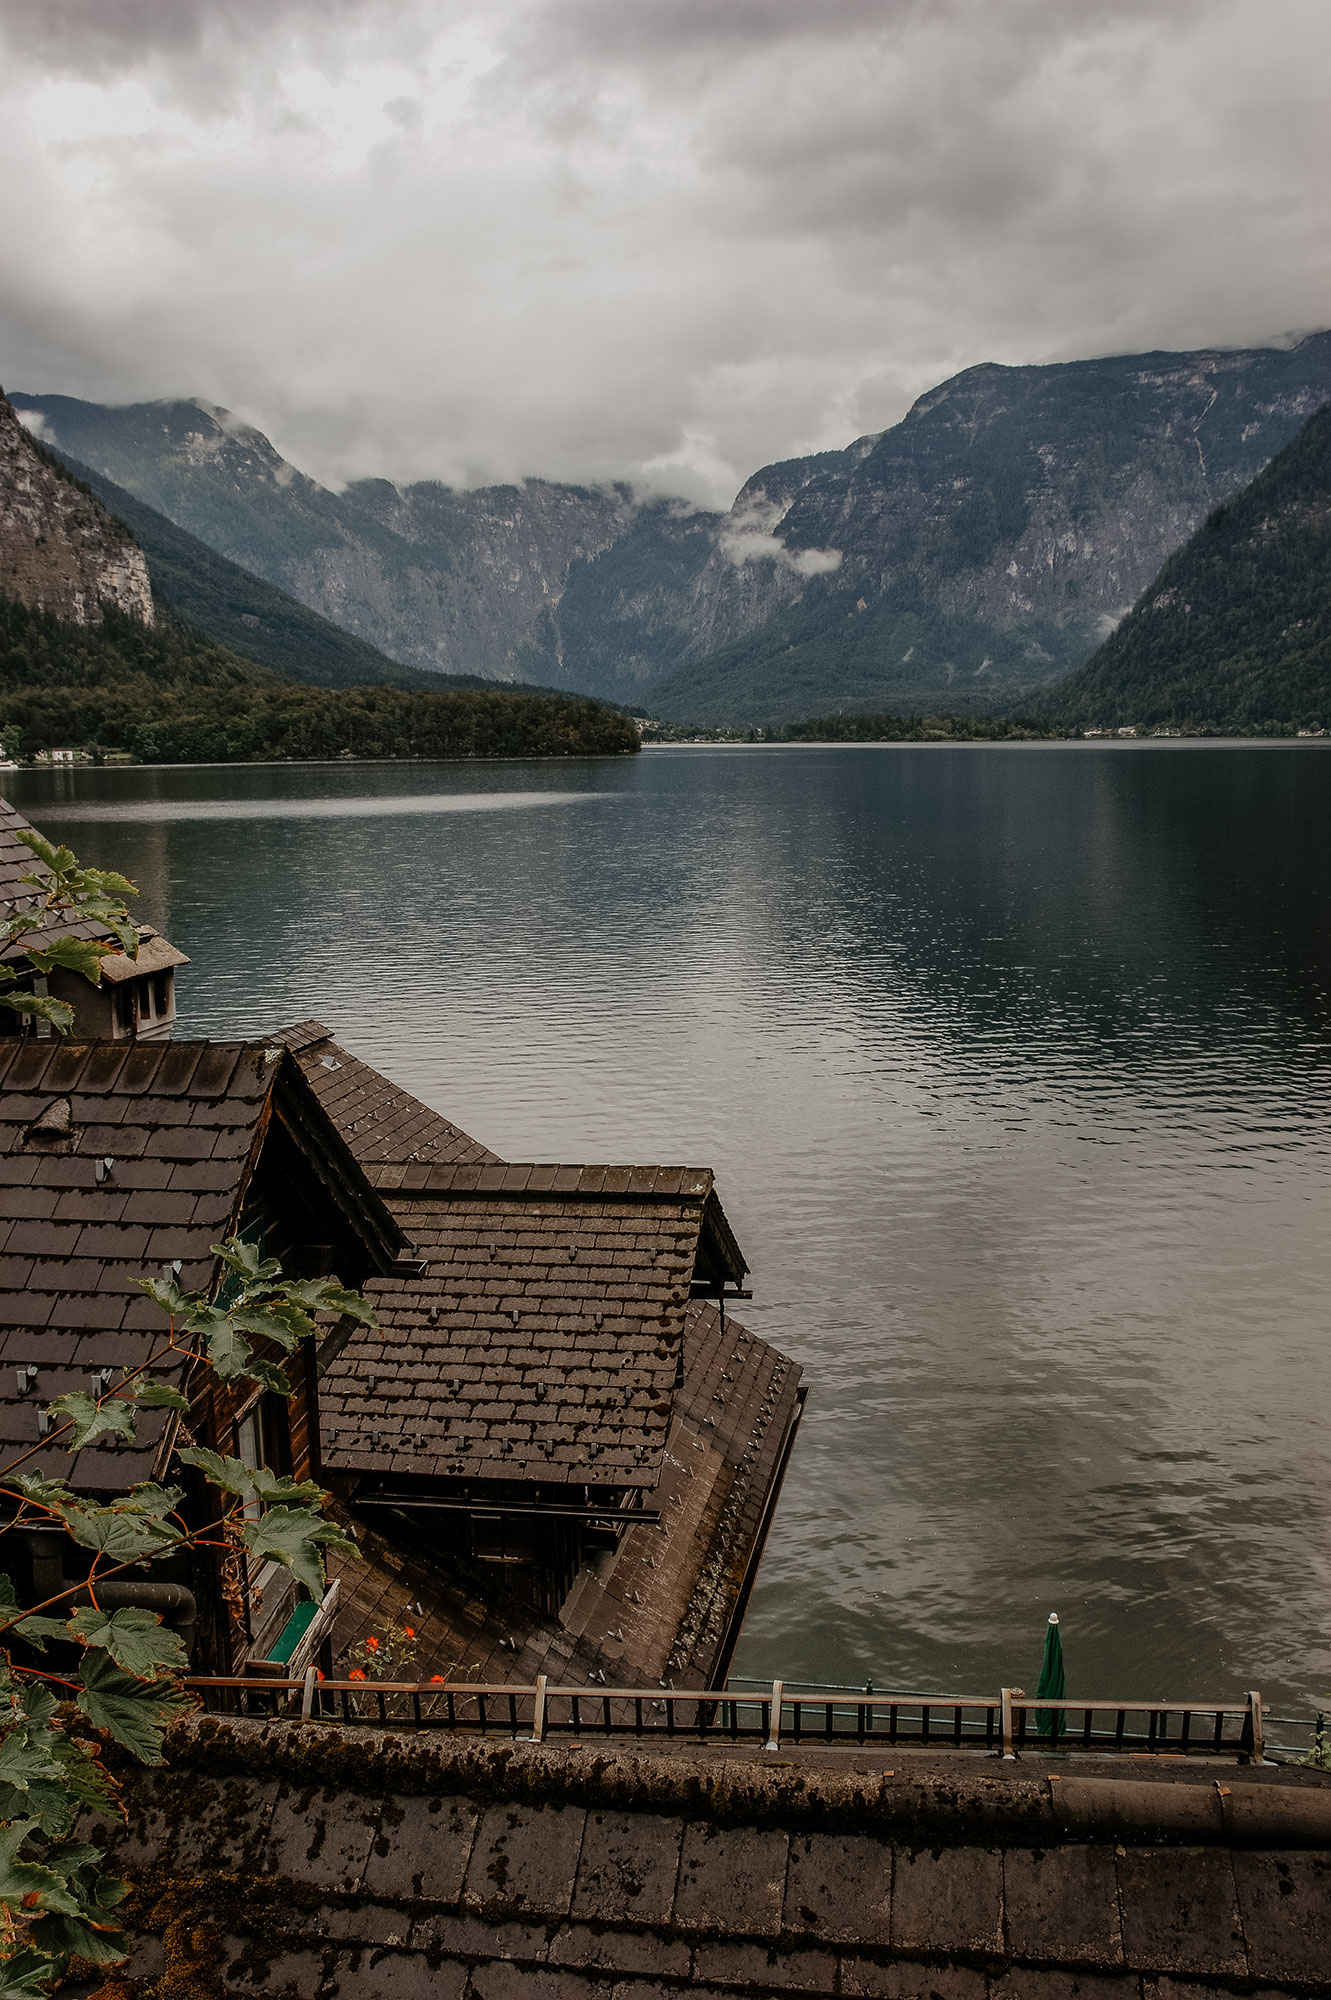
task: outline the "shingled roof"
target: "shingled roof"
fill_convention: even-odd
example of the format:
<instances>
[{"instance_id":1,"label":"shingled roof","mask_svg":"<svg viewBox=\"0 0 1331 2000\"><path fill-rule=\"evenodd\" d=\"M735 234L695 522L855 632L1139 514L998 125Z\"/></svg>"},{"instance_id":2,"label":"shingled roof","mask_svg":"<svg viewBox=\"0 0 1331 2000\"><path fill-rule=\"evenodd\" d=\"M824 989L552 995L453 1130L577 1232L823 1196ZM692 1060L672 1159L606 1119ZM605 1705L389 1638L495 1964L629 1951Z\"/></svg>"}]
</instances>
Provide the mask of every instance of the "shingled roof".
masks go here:
<instances>
[{"instance_id":1,"label":"shingled roof","mask_svg":"<svg viewBox=\"0 0 1331 2000\"><path fill-rule=\"evenodd\" d=\"M19 831L35 831L25 817L4 799L0 798L0 910L7 913L32 902L36 893L22 878L29 874L47 875L48 870L16 836ZM47 926L49 933L94 939L105 938L108 934L104 926L89 922L72 923L67 919L56 919ZM0 954L3 959L12 961L21 957L22 945L14 944Z\"/></svg>"},{"instance_id":2,"label":"shingled roof","mask_svg":"<svg viewBox=\"0 0 1331 2000\"><path fill-rule=\"evenodd\" d=\"M319 1164L344 1217L360 1217L384 1268L402 1242L393 1222L304 1088L282 1043L63 1042L26 1037L0 1040L0 1447L30 1447L40 1441L39 1410L64 1392L90 1390L94 1371L136 1369L152 1356L166 1328L162 1315L134 1282L176 1263L184 1289L207 1289L217 1269L212 1247L234 1226L263 1140L279 1079L289 1075L293 1089L283 1091L284 1114ZM151 1474L166 1421L161 1412L143 1412L136 1446L100 1439L71 1461L60 1446L41 1451L28 1463L37 1469L69 1475L78 1486L118 1490ZM185 1364L171 1358L161 1371L172 1380Z\"/></svg>"},{"instance_id":3,"label":"shingled roof","mask_svg":"<svg viewBox=\"0 0 1331 2000\"><path fill-rule=\"evenodd\" d=\"M448 1537L404 1550L375 1529L385 1516L373 1509L360 1529L363 1561L330 1561L341 1590L335 1633L336 1656L390 1625L412 1625L420 1644L415 1671L476 1678L483 1682L530 1681L541 1670L568 1679L653 1684L668 1675L679 1685L715 1685L723 1678L792 1446L802 1401L799 1370L783 1355L708 1302L696 1301L687 1310L684 1331L684 1385L678 1392L653 1500L660 1521L638 1520L624 1530L617 1547L584 1569L557 1618L505 1593L501 1579L458 1557Z\"/></svg>"},{"instance_id":4,"label":"shingled roof","mask_svg":"<svg viewBox=\"0 0 1331 2000\"><path fill-rule=\"evenodd\" d=\"M60 1394L89 1389L94 1370L138 1368L153 1354L165 1330L163 1315L133 1282L179 1260L182 1286L207 1287L215 1267L210 1247L225 1233L244 1187L282 1050L271 1044L57 1042L26 1038L0 1044L0 1446L24 1448L40 1440L38 1409ZM38 1453L29 1469L70 1475L81 1487L123 1488L151 1474L166 1415L143 1411L136 1445L98 1441L71 1460L59 1447ZM162 1372L179 1374L178 1361Z\"/></svg>"},{"instance_id":5,"label":"shingled roof","mask_svg":"<svg viewBox=\"0 0 1331 2000\"><path fill-rule=\"evenodd\" d=\"M328 1028L318 1021L305 1021L284 1030L274 1038L289 1048L314 1094L358 1162L369 1173L375 1168L433 1162L450 1164L494 1162L497 1156L333 1040Z\"/></svg>"},{"instance_id":6,"label":"shingled roof","mask_svg":"<svg viewBox=\"0 0 1331 2000\"><path fill-rule=\"evenodd\" d=\"M19 831L34 831L29 821L7 801L0 797L0 911L10 912L33 900L36 891L22 878L33 873L43 877L49 874L44 865L16 836ZM101 965L102 977L113 984L188 964L188 957L148 924L138 925L141 941L139 952L133 960L119 950L108 954ZM47 935L109 940L110 934L104 925L89 921L74 922L57 915L44 927ZM20 940L0 953L0 960L17 965L23 961L23 946Z\"/></svg>"},{"instance_id":7,"label":"shingled roof","mask_svg":"<svg viewBox=\"0 0 1331 2000\"><path fill-rule=\"evenodd\" d=\"M453 1193L387 1199L395 1218L426 1265L419 1279L378 1281L368 1289L380 1318L379 1332L353 1337L324 1378L321 1399L324 1463L337 1469L637 1486L654 1484L668 1427L683 1324L712 1177L692 1170L646 1171L644 1188L662 1181L675 1192L596 1196L607 1181L627 1188L633 1170L573 1169L574 1192L555 1197L545 1191L569 1170L495 1166L481 1170L428 1169L429 1176L466 1177L472 1184ZM477 1179L501 1181L513 1192L484 1193Z\"/></svg>"}]
</instances>

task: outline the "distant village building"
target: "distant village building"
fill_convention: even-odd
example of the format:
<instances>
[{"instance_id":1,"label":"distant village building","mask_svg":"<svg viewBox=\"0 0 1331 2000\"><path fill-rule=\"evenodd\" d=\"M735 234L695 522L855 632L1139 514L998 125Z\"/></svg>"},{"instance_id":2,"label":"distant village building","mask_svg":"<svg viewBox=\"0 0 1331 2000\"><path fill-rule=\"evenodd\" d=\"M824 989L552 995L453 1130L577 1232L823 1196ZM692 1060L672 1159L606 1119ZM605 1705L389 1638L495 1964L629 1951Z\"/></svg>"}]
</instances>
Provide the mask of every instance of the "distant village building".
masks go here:
<instances>
[{"instance_id":1,"label":"distant village building","mask_svg":"<svg viewBox=\"0 0 1331 2000\"><path fill-rule=\"evenodd\" d=\"M228 1591L216 1554L173 1557L112 1587L117 1602L152 1604L187 1634L197 1672L290 1672L335 1657L391 1621L417 1632L417 1672L527 1680L542 1669L579 1679L717 1685L729 1664L801 1414L800 1371L731 1317L748 1273L707 1169L507 1164L334 1042L315 1021L247 1043L170 1042L174 972L185 956L148 931L138 956L78 995L71 1040L11 1034L0 1045L0 1431L7 1446L39 1447L44 1404L143 1364L159 1344L164 1321L133 1280L168 1266L188 1290L217 1284L212 1245L238 1231L299 1277L332 1271L376 1305L382 1332L337 1325L300 1357L290 1400L167 1357L159 1371L191 1395L190 1430L208 1447L325 1483L360 1537L364 1559L338 1564L322 1604L305 1603L288 1573L270 1564ZM75 1457L39 1449L29 1465L104 1497L151 1476L185 1485L188 1514L202 1521L206 1490L171 1468L177 1418L145 1410L135 1446L100 1438ZM21 1530L20 1602L78 1580L80 1553L65 1535ZM11 810L0 825L0 898L30 863Z\"/></svg>"}]
</instances>

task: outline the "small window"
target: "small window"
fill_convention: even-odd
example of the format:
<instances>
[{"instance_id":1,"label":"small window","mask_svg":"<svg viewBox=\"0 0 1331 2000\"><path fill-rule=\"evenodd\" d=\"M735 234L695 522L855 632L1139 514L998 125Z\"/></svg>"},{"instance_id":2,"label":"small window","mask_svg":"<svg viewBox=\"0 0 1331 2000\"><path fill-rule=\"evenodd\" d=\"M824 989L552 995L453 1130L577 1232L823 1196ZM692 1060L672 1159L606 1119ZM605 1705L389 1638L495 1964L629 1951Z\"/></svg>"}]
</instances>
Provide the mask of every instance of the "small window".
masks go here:
<instances>
[{"instance_id":1,"label":"small window","mask_svg":"<svg viewBox=\"0 0 1331 2000\"><path fill-rule=\"evenodd\" d=\"M128 1036L134 1033L137 1019L133 984L127 983L116 987L114 995L115 1021L120 1034Z\"/></svg>"},{"instance_id":2,"label":"small window","mask_svg":"<svg viewBox=\"0 0 1331 2000\"><path fill-rule=\"evenodd\" d=\"M153 1009L159 1019L163 1018L170 1012L171 988L171 975L167 971L154 976L151 982L153 994Z\"/></svg>"}]
</instances>

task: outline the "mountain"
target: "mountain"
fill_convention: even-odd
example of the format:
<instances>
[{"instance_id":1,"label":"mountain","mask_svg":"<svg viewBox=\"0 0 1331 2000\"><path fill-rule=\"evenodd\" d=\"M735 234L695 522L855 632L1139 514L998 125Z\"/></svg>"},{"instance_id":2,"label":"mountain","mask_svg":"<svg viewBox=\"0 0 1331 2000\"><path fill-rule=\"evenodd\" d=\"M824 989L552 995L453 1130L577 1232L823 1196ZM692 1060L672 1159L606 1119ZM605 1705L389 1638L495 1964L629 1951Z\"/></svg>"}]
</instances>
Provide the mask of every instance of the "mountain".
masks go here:
<instances>
[{"instance_id":1,"label":"mountain","mask_svg":"<svg viewBox=\"0 0 1331 2000\"><path fill-rule=\"evenodd\" d=\"M299 683L211 641L180 620L167 599L154 597L149 563L128 527L30 435L0 395L0 725L6 754L32 755L57 745L125 753L148 762L286 758L583 755L637 750L632 722L601 704L560 693L467 687L433 676L427 693L359 684L332 690ZM203 583L189 577L187 537L161 534L180 592L208 595L220 577L215 557ZM257 600L272 617L276 642L296 646L320 641L271 594ZM222 575L220 588L246 590L251 580ZM338 632L343 667L351 643Z\"/></svg>"},{"instance_id":2,"label":"mountain","mask_svg":"<svg viewBox=\"0 0 1331 2000\"><path fill-rule=\"evenodd\" d=\"M325 687L384 685L438 689L440 677L399 665L350 633L225 558L108 479L72 458L62 457L62 465L130 530L144 557L153 595L204 637L291 678ZM454 685L485 685L478 677L460 678Z\"/></svg>"},{"instance_id":3,"label":"mountain","mask_svg":"<svg viewBox=\"0 0 1331 2000\"><path fill-rule=\"evenodd\" d=\"M1084 663L1178 546L1216 505L1243 487L1331 393L1331 335L1323 332L1289 348L1144 355L1035 367L977 366L922 397L899 426L838 452L766 468L748 482L721 528L697 584L682 661L651 690L655 712L676 720L763 722L829 710L984 710Z\"/></svg>"},{"instance_id":4,"label":"mountain","mask_svg":"<svg viewBox=\"0 0 1331 2000\"><path fill-rule=\"evenodd\" d=\"M1173 555L1124 621L1081 670L1043 695L1039 712L1072 724L1099 725L1254 727L1269 723L1320 725L1331 723L1331 408L1330 403L1318 411L1289 445L1236 497L1215 509L1188 542Z\"/></svg>"},{"instance_id":5,"label":"mountain","mask_svg":"<svg viewBox=\"0 0 1331 2000\"><path fill-rule=\"evenodd\" d=\"M429 481L403 488L362 480L335 495L285 462L265 437L214 407L180 401L113 408L47 395L13 399L47 439L225 555L403 664L582 688L680 722L770 723L834 711L988 711L1081 667L1206 514L1243 487L1331 394L1331 333L1288 347L1147 354L1035 367L976 366L928 393L895 427L837 450L768 466L753 475L724 516L665 500L641 504L626 487L583 488L538 481L461 493Z\"/></svg>"},{"instance_id":6,"label":"mountain","mask_svg":"<svg viewBox=\"0 0 1331 2000\"><path fill-rule=\"evenodd\" d=\"M431 481L399 489L384 480L364 480L334 494L287 463L264 435L216 407L187 401L109 407L57 396L24 396L12 400L52 448L86 464L228 558L404 665L428 670L513 680L521 653L572 563L600 553L625 532L636 510L627 488L591 489L534 481L461 493ZM558 666L557 644L547 655Z\"/></svg>"},{"instance_id":7,"label":"mountain","mask_svg":"<svg viewBox=\"0 0 1331 2000\"><path fill-rule=\"evenodd\" d=\"M146 562L132 535L104 509L90 492L71 481L45 451L33 443L0 390L0 579L7 594L30 610L46 611L75 626L100 623L108 601L146 625L154 622L155 608Z\"/></svg>"}]
</instances>

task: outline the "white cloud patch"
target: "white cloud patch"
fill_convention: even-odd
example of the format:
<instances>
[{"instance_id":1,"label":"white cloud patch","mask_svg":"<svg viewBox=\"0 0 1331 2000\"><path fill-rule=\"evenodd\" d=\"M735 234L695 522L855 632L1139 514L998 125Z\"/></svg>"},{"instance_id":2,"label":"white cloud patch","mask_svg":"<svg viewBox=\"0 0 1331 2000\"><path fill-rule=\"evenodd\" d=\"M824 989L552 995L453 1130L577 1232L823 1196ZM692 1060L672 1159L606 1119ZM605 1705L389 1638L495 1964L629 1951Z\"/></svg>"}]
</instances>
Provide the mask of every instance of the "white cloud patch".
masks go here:
<instances>
[{"instance_id":1,"label":"white cloud patch","mask_svg":"<svg viewBox=\"0 0 1331 2000\"><path fill-rule=\"evenodd\" d=\"M0 176L9 196L0 244L0 382L108 400L197 395L236 411L318 478L617 479L723 506L758 464L835 445L895 421L918 393L967 364L1259 340L1331 322L1323 190L1324 105L1331 92L1331 10L1311 0L851 0L227 0L0 0Z\"/></svg>"},{"instance_id":2,"label":"white cloud patch","mask_svg":"<svg viewBox=\"0 0 1331 2000\"><path fill-rule=\"evenodd\" d=\"M841 566L842 552L834 549L790 550L776 531L787 510L782 504L755 497L743 510L732 515L721 530L718 540L719 549L737 569L757 561L770 561L799 575L807 577L834 572Z\"/></svg>"}]
</instances>

